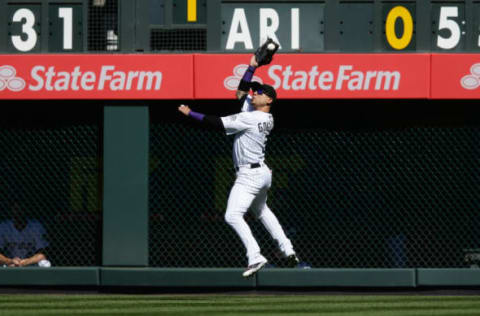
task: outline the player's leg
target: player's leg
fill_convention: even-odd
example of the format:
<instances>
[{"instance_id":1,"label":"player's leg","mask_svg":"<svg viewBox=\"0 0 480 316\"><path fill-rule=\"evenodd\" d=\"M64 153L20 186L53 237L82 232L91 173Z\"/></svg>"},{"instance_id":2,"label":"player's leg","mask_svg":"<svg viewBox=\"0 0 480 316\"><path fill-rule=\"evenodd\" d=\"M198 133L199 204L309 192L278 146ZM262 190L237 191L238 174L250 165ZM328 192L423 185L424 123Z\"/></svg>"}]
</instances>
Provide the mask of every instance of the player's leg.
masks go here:
<instances>
[{"instance_id":1,"label":"player's leg","mask_svg":"<svg viewBox=\"0 0 480 316\"><path fill-rule=\"evenodd\" d=\"M250 188L237 182L232 188L229 195L225 217L226 222L233 228L241 240L247 252L248 264L250 266L254 265L260 262L266 262L266 259L261 255L259 246L252 233L250 228L246 222L244 216L255 197Z\"/></svg>"},{"instance_id":2,"label":"player's leg","mask_svg":"<svg viewBox=\"0 0 480 316\"><path fill-rule=\"evenodd\" d=\"M252 210L267 230L272 237L277 243L280 250L285 257L287 257L295 254L291 241L289 240L277 218L268 206L266 202L267 200L267 194L268 190L264 189L254 200L252 204Z\"/></svg>"}]
</instances>

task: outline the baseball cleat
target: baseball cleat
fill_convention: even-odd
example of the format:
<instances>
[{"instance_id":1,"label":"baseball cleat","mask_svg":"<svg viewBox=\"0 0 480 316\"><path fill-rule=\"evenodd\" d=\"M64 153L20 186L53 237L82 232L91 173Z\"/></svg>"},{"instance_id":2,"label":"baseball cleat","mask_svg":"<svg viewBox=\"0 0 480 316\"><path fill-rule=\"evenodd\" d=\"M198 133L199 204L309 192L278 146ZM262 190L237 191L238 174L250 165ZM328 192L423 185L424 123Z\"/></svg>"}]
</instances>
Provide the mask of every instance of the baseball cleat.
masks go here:
<instances>
[{"instance_id":1,"label":"baseball cleat","mask_svg":"<svg viewBox=\"0 0 480 316\"><path fill-rule=\"evenodd\" d=\"M261 262L248 266L247 270L243 273L243 277L249 277L253 275L258 271L264 267L267 263L268 261L266 260Z\"/></svg>"},{"instance_id":2,"label":"baseball cleat","mask_svg":"<svg viewBox=\"0 0 480 316\"><path fill-rule=\"evenodd\" d=\"M294 254L287 256L287 266L291 268L296 267L300 262L300 261L296 255Z\"/></svg>"}]
</instances>

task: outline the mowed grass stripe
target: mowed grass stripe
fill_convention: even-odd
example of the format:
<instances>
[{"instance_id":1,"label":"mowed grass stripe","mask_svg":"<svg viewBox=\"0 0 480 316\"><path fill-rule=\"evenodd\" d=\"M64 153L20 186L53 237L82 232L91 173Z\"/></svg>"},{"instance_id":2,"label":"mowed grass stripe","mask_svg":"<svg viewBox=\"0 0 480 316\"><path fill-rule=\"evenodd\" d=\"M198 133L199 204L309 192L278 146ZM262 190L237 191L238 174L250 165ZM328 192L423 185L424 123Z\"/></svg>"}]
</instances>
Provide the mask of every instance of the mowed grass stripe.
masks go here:
<instances>
[{"instance_id":1,"label":"mowed grass stripe","mask_svg":"<svg viewBox=\"0 0 480 316\"><path fill-rule=\"evenodd\" d=\"M172 301L176 302L183 301L210 301L221 300L236 301L240 302L245 301L251 302L256 300L264 302L275 302L279 300L284 302L315 301L340 302L354 302L383 301L387 302L398 301L477 301L479 297L474 295L462 296L439 296L417 295L286 295L282 294L278 295L252 294L243 295L231 294L203 294L199 295L195 294L168 295L158 294L131 295L101 294L88 294L84 295L78 294L0 294L0 302L9 301L35 302L48 300L65 301L78 301L93 300L97 301L136 300Z\"/></svg>"},{"instance_id":2,"label":"mowed grass stripe","mask_svg":"<svg viewBox=\"0 0 480 316\"><path fill-rule=\"evenodd\" d=\"M298 315L318 314L335 315L477 315L480 308L480 300L475 296L344 296L311 295L275 296L262 295L258 296L218 295L194 296L189 295L175 296L153 295L103 295L0 295L0 315L61 315L65 314L88 315L105 315L140 314L144 315L162 313L173 315L242 315L248 313L255 315L283 315L287 314Z\"/></svg>"},{"instance_id":3,"label":"mowed grass stripe","mask_svg":"<svg viewBox=\"0 0 480 316\"><path fill-rule=\"evenodd\" d=\"M304 303L345 304L352 304L373 302L377 304L408 303L413 303L418 302L425 303L430 302L434 304L438 302L444 303L449 302L456 302L454 303L467 302L476 303L480 301L477 296L372 296L363 296L321 295L315 296L309 295L277 296L255 295L240 296L234 295L229 296L225 295L193 296L185 295L180 296L146 295L126 295L122 296L100 295L96 296L86 295L16 295L10 296L4 295L0 295L0 301L1 305L18 303L22 305L27 303L38 304L69 304L102 303L130 302L143 303L153 302L170 303L178 304L182 302L195 303L201 304L222 303L228 302L230 304L244 303L253 304L257 303L261 304L282 302L291 304Z\"/></svg>"}]
</instances>

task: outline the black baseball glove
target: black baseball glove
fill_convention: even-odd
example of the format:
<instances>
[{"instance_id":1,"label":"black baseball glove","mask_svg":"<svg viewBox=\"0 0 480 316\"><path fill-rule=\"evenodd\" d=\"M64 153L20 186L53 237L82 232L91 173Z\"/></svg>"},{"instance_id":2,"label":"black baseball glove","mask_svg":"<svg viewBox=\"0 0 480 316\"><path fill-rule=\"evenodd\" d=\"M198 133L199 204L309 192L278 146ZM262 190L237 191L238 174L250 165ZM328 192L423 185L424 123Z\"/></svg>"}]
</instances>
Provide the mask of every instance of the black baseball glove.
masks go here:
<instances>
[{"instance_id":1,"label":"black baseball glove","mask_svg":"<svg viewBox=\"0 0 480 316\"><path fill-rule=\"evenodd\" d=\"M272 60L275 53L278 49L279 48L279 44L275 42L270 38L268 38L266 42L256 50L255 55L256 60L259 66L265 65L269 64Z\"/></svg>"}]
</instances>

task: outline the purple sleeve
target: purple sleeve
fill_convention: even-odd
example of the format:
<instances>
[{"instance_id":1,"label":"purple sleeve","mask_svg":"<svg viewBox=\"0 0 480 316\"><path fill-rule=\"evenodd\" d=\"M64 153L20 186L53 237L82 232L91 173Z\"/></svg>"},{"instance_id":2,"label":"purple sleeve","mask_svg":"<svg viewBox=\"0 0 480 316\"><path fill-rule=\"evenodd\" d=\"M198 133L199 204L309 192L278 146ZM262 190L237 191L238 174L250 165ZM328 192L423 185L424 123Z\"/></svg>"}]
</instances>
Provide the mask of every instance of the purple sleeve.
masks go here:
<instances>
[{"instance_id":1,"label":"purple sleeve","mask_svg":"<svg viewBox=\"0 0 480 316\"><path fill-rule=\"evenodd\" d=\"M190 111L189 116L195 119L195 120L202 121L204 119L205 115L203 114L192 111Z\"/></svg>"},{"instance_id":2,"label":"purple sleeve","mask_svg":"<svg viewBox=\"0 0 480 316\"><path fill-rule=\"evenodd\" d=\"M252 79L254 72L256 69L257 68L253 66L249 66L247 70L246 70L242 79L243 80L247 82L250 82Z\"/></svg>"},{"instance_id":3,"label":"purple sleeve","mask_svg":"<svg viewBox=\"0 0 480 316\"><path fill-rule=\"evenodd\" d=\"M242 91L247 92L250 90L251 86L251 81L253 77L254 72L256 68L257 67L251 66L249 66L247 70L245 72L241 80L240 81L238 88L238 90Z\"/></svg>"}]
</instances>

